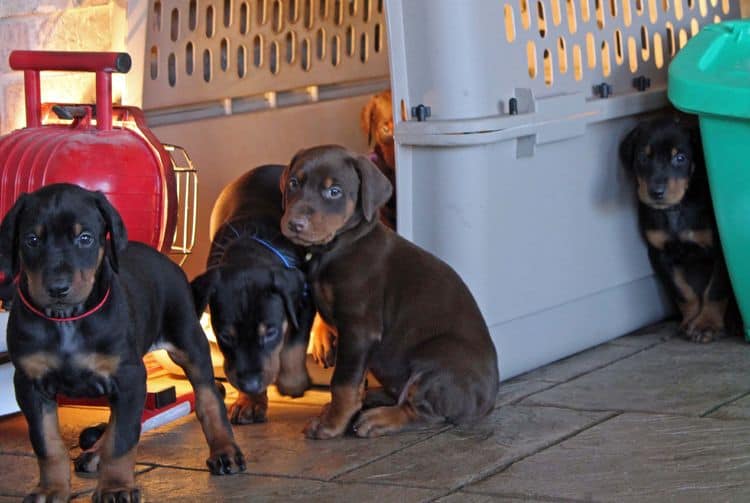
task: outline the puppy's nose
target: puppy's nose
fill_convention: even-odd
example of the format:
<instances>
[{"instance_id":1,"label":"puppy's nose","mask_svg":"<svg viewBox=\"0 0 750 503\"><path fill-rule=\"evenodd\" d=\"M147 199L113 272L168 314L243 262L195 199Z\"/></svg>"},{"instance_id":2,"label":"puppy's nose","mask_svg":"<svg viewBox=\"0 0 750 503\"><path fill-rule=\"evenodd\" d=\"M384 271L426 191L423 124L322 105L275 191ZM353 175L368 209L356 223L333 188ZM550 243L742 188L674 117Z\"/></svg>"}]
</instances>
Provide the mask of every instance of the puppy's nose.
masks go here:
<instances>
[{"instance_id":1,"label":"puppy's nose","mask_svg":"<svg viewBox=\"0 0 750 503\"><path fill-rule=\"evenodd\" d=\"M247 393L259 393L263 390L263 385L261 376L257 375L245 375L238 379L241 390Z\"/></svg>"},{"instance_id":2,"label":"puppy's nose","mask_svg":"<svg viewBox=\"0 0 750 503\"><path fill-rule=\"evenodd\" d=\"M304 231L307 227L309 220L303 217L290 218L288 222L288 227L290 231L297 233Z\"/></svg>"},{"instance_id":3,"label":"puppy's nose","mask_svg":"<svg viewBox=\"0 0 750 503\"><path fill-rule=\"evenodd\" d=\"M657 200L661 200L664 198L665 192L666 191L665 187L657 187L649 189L649 194L652 199Z\"/></svg>"},{"instance_id":4,"label":"puppy's nose","mask_svg":"<svg viewBox=\"0 0 750 503\"><path fill-rule=\"evenodd\" d=\"M58 280L49 284L47 288L48 293L50 297L55 298L61 298L66 296L70 291L70 285L67 281L63 280Z\"/></svg>"}]
</instances>

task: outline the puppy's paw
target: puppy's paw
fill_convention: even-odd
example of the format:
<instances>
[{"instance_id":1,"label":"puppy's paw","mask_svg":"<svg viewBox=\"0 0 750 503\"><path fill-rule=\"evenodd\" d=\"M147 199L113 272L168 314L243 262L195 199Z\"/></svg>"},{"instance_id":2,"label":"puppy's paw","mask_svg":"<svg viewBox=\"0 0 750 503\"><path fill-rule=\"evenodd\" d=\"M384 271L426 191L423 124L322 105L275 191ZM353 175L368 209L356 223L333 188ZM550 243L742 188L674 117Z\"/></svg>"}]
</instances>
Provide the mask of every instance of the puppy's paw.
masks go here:
<instances>
[{"instance_id":1,"label":"puppy's paw","mask_svg":"<svg viewBox=\"0 0 750 503\"><path fill-rule=\"evenodd\" d=\"M267 414L268 402L265 393L261 395L250 395L240 392L238 398L229 408L229 416L231 424L240 425L267 422Z\"/></svg>"},{"instance_id":2,"label":"puppy's paw","mask_svg":"<svg viewBox=\"0 0 750 503\"><path fill-rule=\"evenodd\" d=\"M708 329L704 330L695 329L685 331L685 334L688 339L693 342L703 344L711 343L725 335L725 330Z\"/></svg>"},{"instance_id":3,"label":"puppy's paw","mask_svg":"<svg viewBox=\"0 0 750 503\"><path fill-rule=\"evenodd\" d=\"M345 432L348 422L344 420L343 425L336 421L331 412L330 404L326 404L323 408L321 415L313 418L309 421L304 430L305 437L311 439L328 439L340 436Z\"/></svg>"},{"instance_id":4,"label":"puppy's paw","mask_svg":"<svg viewBox=\"0 0 750 503\"><path fill-rule=\"evenodd\" d=\"M89 450L81 452L81 454L73 460L74 468L76 474L82 477L94 477L98 474L100 461L101 457L98 451Z\"/></svg>"},{"instance_id":5,"label":"puppy's paw","mask_svg":"<svg viewBox=\"0 0 750 503\"><path fill-rule=\"evenodd\" d=\"M220 475L233 474L245 471L246 467L244 456L236 444L232 443L225 447L212 452L210 457L205 461L212 475Z\"/></svg>"},{"instance_id":6,"label":"puppy's paw","mask_svg":"<svg viewBox=\"0 0 750 503\"><path fill-rule=\"evenodd\" d=\"M316 316L312 329L311 352L313 359L316 363L325 368L334 367L336 359L336 337L329 327L323 322L320 316Z\"/></svg>"},{"instance_id":7,"label":"puppy's paw","mask_svg":"<svg viewBox=\"0 0 750 503\"><path fill-rule=\"evenodd\" d=\"M67 503L70 499L70 492L69 488L57 487L53 487L45 488L37 487L33 492L25 496L22 503Z\"/></svg>"},{"instance_id":8,"label":"puppy's paw","mask_svg":"<svg viewBox=\"0 0 750 503\"><path fill-rule=\"evenodd\" d=\"M307 425L304 430L305 437L311 439L328 439L337 437L342 435L345 429L332 428L325 425L320 417L315 417Z\"/></svg>"},{"instance_id":9,"label":"puppy's paw","mask_svg":"<svg viewBox=\"0 0 750 503\"><path fill-rule=\"evenodd\" d=\"M409 419L400 406L392 406L390 407L379 407L363 411L354 423L352 428L356 436L370 438L396 432L402 429Z\"/></svg>"},{"instance_id":10,"label":"puppy's paw","mask_svg":"<svg viewBox=\"0 0 750 503\"><path fill-rule=\"evenodd\" d=\"M687 339L693 342L703 344L710 343L726 335L726 332L723 324L710 319L706 320L702 319L700 316L684 327L683 332Z\"/></svg>"},{"instance_id":11,"label":"puppy's paw","mask_svg":"<svg viewBox=\"0 0 750 503\"><path fill-rule=\"evenodd\" d=\"M141 500L140 490L135 487L121 487L119 488L97 488L92 497L92 503L139 503Z\"/></svg>"}]
</instances>

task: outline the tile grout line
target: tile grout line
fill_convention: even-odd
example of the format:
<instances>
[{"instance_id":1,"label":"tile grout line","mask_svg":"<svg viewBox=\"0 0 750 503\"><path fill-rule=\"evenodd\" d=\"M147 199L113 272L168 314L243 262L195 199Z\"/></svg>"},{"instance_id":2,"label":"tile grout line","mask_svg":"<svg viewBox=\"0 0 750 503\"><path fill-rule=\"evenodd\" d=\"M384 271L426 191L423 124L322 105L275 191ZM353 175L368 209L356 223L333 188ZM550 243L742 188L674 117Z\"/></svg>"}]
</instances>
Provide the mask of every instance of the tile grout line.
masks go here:
<instances>
[{"instance_id":1,"label":"tile grout line","mask_svg":"<svg viewBox=\"0 0 750 503\"><path fill-rule=\"evenodd\" d=\"M727 401L718 406L712 407L709 411L698 414L666 412L650 410L630 409L626 410L620 409L606 409L578 408L550 403L512 404L513 406L535 407L567 410L577 412L616 412L619 414L639 414L649 416L675 417L691 419L710 419L718 421L746 421L750 422L750 419L744 418L719 418L705 417L705 415L715 411L719 408L750 395L750 390Z\"/></svg>"},{"instance_id":2,"label":"tile grout line","mask_svg":"<svg viewBox=\"0 0 750 503\"><path fill-rule=\"evenodd\" d=\"M145 470L140 473L148 473L151 469L162 468L184 471L210 473L208 469L182 466L169 464L162 464L145 461L138 461L136 465L149 466L150 470ZM310 477L302 477L291 475L281 474L269 472L255 472L245 471L236 473L233 475L247 476L270 477L274 477L292 479L298 479L323 482L327 479Z\"/></svg>"},{"instance_id":3,"label":"tile grout line","mask_svg":"<svg viewBox=\"0 0 750 503\"><path fill-rule=\"evenodd\" d=\"M91 493L95 490L95 487L90 489L85 489L74 492L71 493L71 500L87 495ZM152 465L148 468L140 471L134 471L134 476L137 477L143 474L148 473L158 468L156 465ZM98 476L88 480L96 481L98 480ZM85 479L85 477L78 477L82 479Z\"/></svg>"},{"instance_id":4,"label":"tile grout line","mask_svg":"<svg viewBox=\"0 0 750 503\"><path fill-rule=\"evenodd\" d=\"M469 480L449 489L441 489L445 492L427 501L430 501L450 495L460 491L469 485L479 482L502 472L514 464L563 442L589 429L599 425L622 414L620 411L600 411L609 413L599 419L592 422L559 438L548 443L540 446L532 452L513 458L490 469ZM357 481L340 481L345 483L349 482L354 483L382 486L408 487L412 488L433 489L437 488L424 486L401 484L385 481L371 481L367 482ZM550 501L562 501L557 498ZM568 500L574 502L578 500Z\"/></svg>"},{"instance_id":5,"label":"tile grout line","mask_svg":"<svg viewBox=\"0 0 750 503\"><path fill-rule=\"evenodd\" d=\"M455 428L455 426L446 426L433 434L429 435L422 439L410 444L397 449L381 456L372 459L362 464L339 473L326 480L329 481L339 481L340 477L344 476L354 471L365 467L373 463L381 460L404 450L423 443L439 435Z\"/></svg>"},{"instance_id":6,"label":"tile grout line","mask_svg":"<svg viewBox=\"0 0 750 503\"><path fill-rule=\"evenodd\" d=\"M561 437L526 454L499 465L493 469L481 474L476 477L453 488L441 497L444 497L459 492L469 485L476 484L496 475L502 473L515 464L568 440L578 435L583 432L600 425L616 417L620 416L622 412L613 412L579 429L573 431L568 434Z\"/></svg>"},{"instance_id":7,"label":"tile grout line","mask_svg":"<svg viewBox=\"0 0 750 503\"><path fill-rule=\"evenodd\" d=\"M558 386L562 385L589 374L607 367L624 360L651 349L657 346L665 343L669 339L656 342L642 348L640 348L633 352L588 370L564 380L556 382L546 381L543 379L539 379L540 382L550 382L550 386L533 392L529 394L513 400L503 405L498 406L497 408L507 405L517 405L522 401L540 393L548 391Z\"/></svg>"},{"instance_id":8,"label":"tile grout line","mask_svg":"<svg viewBox=\"0 0 750 503\"><path fill-rule=\"evenodd\" d=\"M434 487L396 483L382 482L384 483L341 480L326 478L308 477L270 472L250 472L246 471L235 474L236 475L251 477L263 477L305 481L336 484L337 485L371 485L390 486L406 488L431 490L435 490ZM150 472L155 469L160 468L199 472L206 472L208 470L188 467L182 467L174 465L163 465L140 462L138 464L145 466L149 466L150 468L138 473L137 475Z\"/></svg>"},{"instance_id":9,"label":"tile grout line","mask_svg":"<svg viewBox=\"0 0 750 503\"><path fill-rule=\"evenodd\" d=\"M750 395L750 391L746 391L724 402L710 408L698 416L702 418L707 418L708 415L713 413L717 411L724 406L729 405L742 399ZM735 419L722 419L724 420L743 420L743 418L733 418ZM721 419L723 418L708 418L711 419Z\"/></svg>"},{"instance_id":10,"label":"tile grout line","mask_svg":"<svg viewBox=\"0 0 750 503\"><path fill-rule=\"evenodd\" d=\"M527 502L530 498L534 501L556 503L598 503L598 500L588 499L578 499L574 498L550 496L534 494L510 493L488 493L471 491L464 494L485 496L493 498L506 498L519 499ZM425 501L428 502L436 502L445 497L458 493L457 491L453 491L435 497Z\"/></svg>"},{"instance_id":11,"label":"tile grout line","mask_svg":"<svg viewBox=\"0 0 750 503\"><path fill-rule=\"evenodd\" d=\"M518 404L508 404L514 407L536 407L548 409L560 409L574 412L593 413L615 413L619 414L627 412L640 413L658 415L665 415L667 414L658 413L651 411L627 411L619 409L606 409L584 408L578 408L571 406L561 405L546 403ZM686 416L689 417L696 417L694 416Z\"/></svg>"}]
</instances>

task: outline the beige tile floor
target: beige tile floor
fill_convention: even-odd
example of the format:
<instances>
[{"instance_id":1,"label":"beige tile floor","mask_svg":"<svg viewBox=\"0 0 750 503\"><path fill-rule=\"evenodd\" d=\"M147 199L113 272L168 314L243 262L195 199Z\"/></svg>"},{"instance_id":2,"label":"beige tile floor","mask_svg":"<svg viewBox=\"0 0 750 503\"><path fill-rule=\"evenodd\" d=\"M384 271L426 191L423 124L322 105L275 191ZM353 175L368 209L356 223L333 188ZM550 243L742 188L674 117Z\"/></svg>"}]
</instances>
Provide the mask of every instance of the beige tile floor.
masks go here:
<instances>
[{"instance_id":1,"label":"beige tile floor","mask_svg":"<svg viewBox=\"0 0 750 503\"><path fill-rule=\"evenodd\" d=\"M326 390L313 390L297 401L273 396L267 424L235 427L235 434L247 457L247 473L230 477L211 477L203 464L207 452L197 420L190 416L144 434L139 445L137 480L147 501L262 501L385 502L438 501L445 502L580 501L687 502L750 501L750 346L740 339L725 339L710 345L695 345L676 337L674 324L662 324L633 333L503 383L494 412L485 420L473 426L432 428L368 440L349 437L325 441L306 440L300 431L328 397ZM36 469L23 418L17 415L0 419L0 501L16 501L35 485ZM81 428L99 421L105 412L87 409L61 408L62 431L74 457L77 453L76 438ZM87 500L96 481L73 476L76 499Z\"/></svg>"}]
</instances>

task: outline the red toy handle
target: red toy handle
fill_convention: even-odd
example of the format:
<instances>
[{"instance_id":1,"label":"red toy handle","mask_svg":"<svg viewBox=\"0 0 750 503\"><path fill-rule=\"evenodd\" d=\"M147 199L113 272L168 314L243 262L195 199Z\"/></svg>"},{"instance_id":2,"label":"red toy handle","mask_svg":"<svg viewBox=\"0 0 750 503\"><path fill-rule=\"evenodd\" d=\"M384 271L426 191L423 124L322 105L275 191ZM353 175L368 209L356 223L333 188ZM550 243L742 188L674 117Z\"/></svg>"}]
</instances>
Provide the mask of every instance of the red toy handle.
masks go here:
<instances>
[{"instance_id":1,"label":"red toy handle","mask_svg":"<svg viewBox=\"0 0 750 503\"><path fill-rule=\"evenodd\" d=\"M74 52L52 51L12 51L9 58L9 65L13 70L24 70L24 79L27 127L36 127L41 125L41 94L39 72L46 70L96 72L96 95L97 129L102 130L112 130L112 105L111 72L128 73L132 62L128 53L108 52Z\"/></svg>"}]
</instances>

